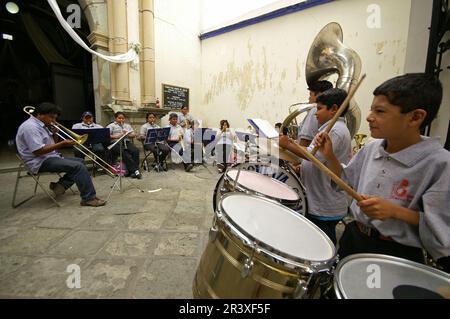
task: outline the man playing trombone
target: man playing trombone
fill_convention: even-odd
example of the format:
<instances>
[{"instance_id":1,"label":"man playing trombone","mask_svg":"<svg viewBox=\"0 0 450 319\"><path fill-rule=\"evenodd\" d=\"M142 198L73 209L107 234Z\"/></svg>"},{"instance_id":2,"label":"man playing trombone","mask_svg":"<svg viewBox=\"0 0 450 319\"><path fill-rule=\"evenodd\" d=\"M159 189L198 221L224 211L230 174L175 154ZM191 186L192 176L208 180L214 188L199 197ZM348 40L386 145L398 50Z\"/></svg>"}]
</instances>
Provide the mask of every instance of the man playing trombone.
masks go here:
<instances>
[{"instance_id":1,"label":"man playing trombone","mask_svg":"<svg viewBox=\"0 0 450 319\"><path fill-rule=\"evenodd\" d=\"M59 107L51 103L45 102L36 107L30 118L20 125L16 138L17 149L18 153L25 163L34 174L45 172L58 173L65 173L57 183L50 183L50 189L57 195L62 195L70 187L75 183L80 191L81 203L82 206L92 206L96 207L105 205L106 201L101 199L96 196L96 192L89 173L86 168L82 159L76 158L64 158L56 151L62 148L75 145L76 141L72 139L64 139L56 143L53 138L53 135L49 128L55 123L57 117L61 112Z\"/></svg>"}]
</instances>

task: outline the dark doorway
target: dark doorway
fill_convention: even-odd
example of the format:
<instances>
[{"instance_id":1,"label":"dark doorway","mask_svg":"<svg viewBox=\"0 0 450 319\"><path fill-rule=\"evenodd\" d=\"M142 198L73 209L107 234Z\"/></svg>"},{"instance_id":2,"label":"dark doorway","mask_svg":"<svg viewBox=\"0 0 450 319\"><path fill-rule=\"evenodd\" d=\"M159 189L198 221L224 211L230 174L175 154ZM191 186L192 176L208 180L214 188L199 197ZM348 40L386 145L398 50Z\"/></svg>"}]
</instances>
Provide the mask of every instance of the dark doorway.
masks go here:
<instances>
[{"instance_id":1,"label":"dark doorway","mask_svg":"<svg viewBox=\"0 0 450 319\"><path fill-rule=\"evenodd\" d=\"M49 101L58 104L62 109L62 115L59 121L70 127L72 123L80 121L81 113L86 110L94 111L94 102L92 72L92 56L75 42L62 27L47 2L42 0L13 1L19 6L19 11L16 15L8 12L5 5L10 1L0 0L0 102L1 118L0 129L1 147L5 146L9 140L14 139L18 126L29 116L23 112L23 106L30 105L34 106L43 101ZM87 37L91 31L81 9L81 21L80 28L73 28L88 45ZM66 8L72 4L79 5L77 0L57 0L64 18L68 16L74 12L67 13Z\"/></svg>"}]
</instances>

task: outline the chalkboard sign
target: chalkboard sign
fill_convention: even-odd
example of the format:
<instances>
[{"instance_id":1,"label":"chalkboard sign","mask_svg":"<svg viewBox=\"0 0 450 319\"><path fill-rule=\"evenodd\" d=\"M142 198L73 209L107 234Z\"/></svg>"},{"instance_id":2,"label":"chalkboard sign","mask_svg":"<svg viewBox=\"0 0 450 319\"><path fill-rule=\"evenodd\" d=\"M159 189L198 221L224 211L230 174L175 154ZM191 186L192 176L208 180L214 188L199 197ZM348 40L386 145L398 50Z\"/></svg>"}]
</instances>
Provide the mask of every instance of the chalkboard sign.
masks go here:
<instances>
[{"instance_id":1,"label":"chalkboard sign","mask_svg":"<svg viewBox=\"0 0 450 319\"><path fill-rule=\"evenodd\" d=\"M163 100L163 108L180 109L184 105L189 106L189 89L165 84L162 84Z\"/></svg>"}]
</instances>

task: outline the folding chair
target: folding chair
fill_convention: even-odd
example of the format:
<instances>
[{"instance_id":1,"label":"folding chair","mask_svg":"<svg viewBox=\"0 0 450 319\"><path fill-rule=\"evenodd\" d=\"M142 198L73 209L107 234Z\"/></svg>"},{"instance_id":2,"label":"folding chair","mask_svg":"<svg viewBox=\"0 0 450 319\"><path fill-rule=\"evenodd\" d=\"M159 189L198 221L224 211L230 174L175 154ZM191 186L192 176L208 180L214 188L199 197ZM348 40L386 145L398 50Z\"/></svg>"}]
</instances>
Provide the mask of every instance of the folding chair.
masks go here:
<instances>
[{"instance_id":1,"label":"folding chair","mask_svg":"<svg viewBox=\"0 0 450 319\"><path fill-rule=\"evenodd\" d=\"M14 191L12 202L12 208L16 208L33 198L36 195L37 189L38 184L40 187L55 204L59 207L61 206L47 189L42 184L39 180L41 173L33 174L29 168L26 165L20 156L17 153L16 155L20 162L17 175ZM34 179L35 183L34 189L34 193L30 196L18 203L16 203L16 198L20 179L25 177L31 177ZM25 175L20 175L23 170L27 171ZM56 174L60 177L62 176L59 173ZM71 188L72 193L76 193L72 190Z\"/></svg>"},{"instance_id":2,"label":"folding chair","mask_svg":"<svg viewBox=\"0 0 450 319\"><path fill-rule=\"evenodd\" d=\"M155 142L155 147L157 147L157 151L158 155L156 158L151 150L146 150L145 147L144 141L142 141L142 144L144 152L144 159L142 160L141 167L147 171L149 172L153 170L157 171L158 172L162 171L167 166L166 157L162 160L160 160L162 153L162 152L158 147L156 143ZM154 159L152 163L149 164L148 158L153 155Z\"/></svg>"}]
</instances>

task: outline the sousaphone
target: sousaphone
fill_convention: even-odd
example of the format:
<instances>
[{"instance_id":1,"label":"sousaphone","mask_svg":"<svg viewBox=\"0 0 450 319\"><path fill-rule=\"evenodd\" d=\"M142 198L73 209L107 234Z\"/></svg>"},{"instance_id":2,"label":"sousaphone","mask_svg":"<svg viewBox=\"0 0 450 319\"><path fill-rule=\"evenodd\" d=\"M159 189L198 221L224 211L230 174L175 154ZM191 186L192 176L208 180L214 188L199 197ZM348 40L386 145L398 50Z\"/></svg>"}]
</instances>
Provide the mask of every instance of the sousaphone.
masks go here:
<instances>
[{"instance_id":1,"label":"sousaphone","mask_svg":"<svg viewBox=\"0 0 450 319\"><path fill-rule=\"evenodd\" d=\"M359 78L361 70L361 60L358 54L354 50L343 44L343 34L341 26L337 22L333 22L326 25L316 36L310 48L307 58L305 70L307 84L311 85L314 81L323 80L333 74L337 74L338 78L335 86L348 92L356 84ZM349 104L349 108L345 116L348 127L352 138L359 129L361 120L361 112L356 102L352 99ZM290 113L284 121L282 126L288 129L288 132L293 135L292 138L297 139L297 130L291 126L296 122L296 117L302 113L311 109L311 107L300 107Z\"/></svg>"}]
</instances>

